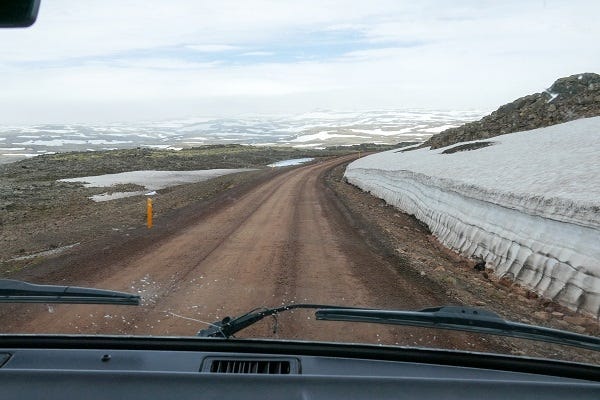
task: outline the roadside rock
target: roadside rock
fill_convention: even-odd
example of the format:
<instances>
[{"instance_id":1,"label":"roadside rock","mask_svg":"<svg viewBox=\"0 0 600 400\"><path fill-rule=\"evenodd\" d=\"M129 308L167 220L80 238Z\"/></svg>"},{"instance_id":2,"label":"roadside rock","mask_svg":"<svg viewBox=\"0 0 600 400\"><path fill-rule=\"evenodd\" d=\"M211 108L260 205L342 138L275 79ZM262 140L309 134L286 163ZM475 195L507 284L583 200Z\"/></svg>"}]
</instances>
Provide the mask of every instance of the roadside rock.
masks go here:
<instances>
[{"instance_id":1,"label":"roadside rock","mask_svg":"<svg viewBox=\"0 0 600 400\"><path fill-rule=\"evenodd\" d=\"M586 318L579 316L567 316L563 318L565 321L573 325L581 325L587 322Z\"/></svg>"},{"instance_id":2,"label":"roadside rock","mask_svg":"<svg viewBox=\"0 0 600 400\"><path fill-rule=\"evenodd\" d=\"M539 319L544 322L549 320L550 317L549 314L543 311L538 311L533 313L533 316Z\"/></svg>"},{"instance_id":3,"label":"roadside rock","mask_svg":"<svg viewBox=\"0 0 600 400\"><path fill-rule=\"evenodd\" d=\"M576 119L596 116L600 115L600 75L593 73L582 73L559 79L547 90L519 98L511 103L502 106L494 112L478 121L472 122L456 128L451 128L431 137L424 145L435 149L462 142L489 138L514 132L529 130L561 123Z\"/></svg>"},{"instance_id":4,"label":"roadside rock","mask_svg":"<svg viewBox=\"0 0 600 400\"><path fill-rule=\"evenodd\" d=\"M480 260L474 265L473 269L477 271L485 271L486 266L486 262L482 260Z\"/></svg>"}]
</instances>

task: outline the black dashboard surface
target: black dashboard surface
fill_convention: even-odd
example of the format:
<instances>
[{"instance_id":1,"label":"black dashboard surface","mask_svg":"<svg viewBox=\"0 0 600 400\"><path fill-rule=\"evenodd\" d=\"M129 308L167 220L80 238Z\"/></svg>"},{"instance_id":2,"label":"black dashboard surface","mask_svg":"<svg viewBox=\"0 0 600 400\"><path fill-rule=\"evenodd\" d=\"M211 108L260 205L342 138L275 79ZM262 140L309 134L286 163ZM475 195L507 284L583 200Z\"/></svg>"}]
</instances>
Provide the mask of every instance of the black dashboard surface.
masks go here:
<instances>
[{"instance_id":1,"label":"black dashboard surface","mask_svg":"<svg viewBox=\"0 0 600 400\"><path fill-rule=\"evenodd\" d=\"M591 381L539 374L416 362L293 354L238 353L211 351L188 351L143 349L131 350L124 349L22 348L0 348L0 354L7 354L6 360L0 369L0 399L63 399L67 398L102 399L141 399L164 398L197 399L209 398L262 399L310 399L389 398L452 399L487 398L596 399L600 398L600 383ZM251 362L268 361L290 361L298 366L297 370L276 374L236 373L211 372L206 363L214 360Z\"/></svg>"}]
</instances>

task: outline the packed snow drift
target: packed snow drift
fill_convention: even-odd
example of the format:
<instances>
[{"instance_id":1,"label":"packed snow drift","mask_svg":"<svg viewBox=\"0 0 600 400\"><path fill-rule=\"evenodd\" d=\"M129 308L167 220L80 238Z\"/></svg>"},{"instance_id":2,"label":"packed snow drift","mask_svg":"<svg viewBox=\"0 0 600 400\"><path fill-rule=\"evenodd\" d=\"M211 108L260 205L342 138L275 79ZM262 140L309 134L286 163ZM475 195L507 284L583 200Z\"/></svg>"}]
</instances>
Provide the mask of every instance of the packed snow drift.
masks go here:
<instances>
[{"instance_id":1,"label":"packed snow drift","mask_svg":"<svg viewBox=\"0 0 600 400\"><path fill-rule=\"evenodd\" d=\"M473 150L451 151L459 146L464 149L466 142L434 150L427 148L408 151L394 150L365 157L350 164L345 174L348 181L423 221L443 244L468 256L483 258L498 275L507 276L545 296L572 308L600 316L600 117L573 121L549 127L499 136L477 142L491 142L489 146L473 146Z\"/></svg>"}]
</instances>

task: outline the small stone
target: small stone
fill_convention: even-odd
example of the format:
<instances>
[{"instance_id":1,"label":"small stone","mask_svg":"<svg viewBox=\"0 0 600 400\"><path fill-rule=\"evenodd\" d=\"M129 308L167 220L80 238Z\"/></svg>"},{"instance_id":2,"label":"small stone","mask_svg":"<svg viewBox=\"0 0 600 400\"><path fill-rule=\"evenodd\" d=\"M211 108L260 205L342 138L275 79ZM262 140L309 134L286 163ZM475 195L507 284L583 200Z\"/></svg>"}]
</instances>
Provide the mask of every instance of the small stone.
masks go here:
<instances>
[{"instance_id":1,"label":"small stone","mask_svg":"<svg viewBox=\"0 0 600 400\"><path fill-rule=\"evenodd\" d=\"M571 327L572 326L563 320L559 320L555 322L560 328L561 329L570 329Z\"/></svg>"},{"instance_id":2,"label":"small stone","mask_svg":"<svg viewBox=\"0 0 600 400\"><path fill-rule=\"evenodd\" d=\"M537 299L539 296L535 292L527 290L526 293L525 297L528 299Z\"/></svg>"},{"instance_id":3,"label":"small stone","mask_svg":"<svg viewBox=\"0 0 600 400\"><path fill-rule=\"evenodd\" d=\"M548 299L542 299L541 301L541 305L544 307L549 308L552 303L552 301Z\"/></svg>"},{"instance_id":4,"label":"small stone","mask_svg":"<svg viewBox=\"0 0 600 400\"><path fill-rule=\"evenodd\" d=\"M570 324L575 325L581 325L585 323L586 322L586 318L578 316L567 316L562 319Z\"/></svg>"},{"instance_id":5,"label":"small stone","mask_svg":"<svg viewBox=\"0 0 600 400\"><path fill-rule=\"evenodd\" d=\"M512 279L509 278L505 276L501 278L500 277L499 284L506 287L510 287L511 286L513 282Z\"/></svg>"},{"instance_id":6,"label":"small stone","mask_svg":"<svg viewBox=\"0 0 600 400\"><path fill-rule=\"evenodd\" d=\"M477 271L484 271L485 269L486 264L485 261L481 260L474 265L473 269Z\"/></svg>"},{"instance_id":7,"label":"small stone","mask_svg":"<svg viewBox=\"0 0 600 400\"><path fill-rule=\"evenodd\" d=\"M558 318L562 318L564 315L564 313L559 312L555 311L551 313L552 316Z\"/></svg>"},{"instance_id":8,"label":"small stone","mask_svg":"<svg viewBox=\"0 0 600 400\"><path fill-rule=\"evenodd\" d=\"M549 318L549 314L545 312L541 311L539 311L533 313L534 317L535 317L543 321L547 321Z\"/></svg>"},{"instance_id":9,"label":"small stone","mask_svg":"<svg viewBox=\"0 0 600 400\"><path fill-rule=\"evenodd\" d=\"M434 271L437 272L445 272L446 270L443 266L439 266L435 268Z\"/></svg>"},{"instance_id":10,"label":"small stone","mask_svg":"<svg viewBox=\"0 0 600 400\"><path fill-rule=\"evenodd\" d=\"M582 326L573 326L569 328L569 329L578 333L582 334L586 332L586 329Z\"/></svg>"},{"instance_id":11,"label":"small stone","mask_svg":"<svg viewBox=\"0 0 600 400\"><path fill-rule=\"evenodd\" d=\"M453 277L446 277L441 281L447 285L451 286L455 286L457 284L457 280Z\"/></svg>"}]
</instances>

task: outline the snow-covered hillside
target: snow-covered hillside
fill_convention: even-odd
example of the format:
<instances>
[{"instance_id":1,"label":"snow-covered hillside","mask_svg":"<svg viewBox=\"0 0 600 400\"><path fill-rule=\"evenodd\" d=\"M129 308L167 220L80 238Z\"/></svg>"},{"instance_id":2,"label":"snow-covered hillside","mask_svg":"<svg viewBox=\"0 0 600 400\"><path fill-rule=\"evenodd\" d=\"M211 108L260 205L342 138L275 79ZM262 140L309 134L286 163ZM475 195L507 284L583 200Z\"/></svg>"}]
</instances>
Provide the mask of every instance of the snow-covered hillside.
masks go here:
<instances>
[{"instance_id":1,"label":"snow-covered hillside","mask_svg":"<svg viewBox=\"0 0 600 400\"><path fill-rule=\"evenodd\" d=\"M9 162L44 154L69 151L92 151L122 148L144 147L162 149L178 149L203 145L235 143L266 146L289 146L301 148L323 148L328 146L349 145L365 143L394 144L405 141L423 142L435 133L480 118L482 113L477 111L401 110L369 110L357 112L324 111L285 116L253 115L225 118L201 117L157 122L100 124L92 125L70 124L0 127L0 163Z\"/></svg>"},{"instance_id":2,"label":"snow-covered hillside","mask_svg":"<svg viewBox=\"0 0 600 400\"><path fill-rule=\"evenodd\" d=\"M501 276L508 276L546 297L554 299L569 307L600 316L600 117L572 121L559 125L501 136L486 140L492 146L446 154L441 153L464 143L435 150L421 149L403 152L396 150L368 156L350 164L345 172L348 181L425 222L442 243L466 255L481 257Z\"/></svg>"}]
</instances>

